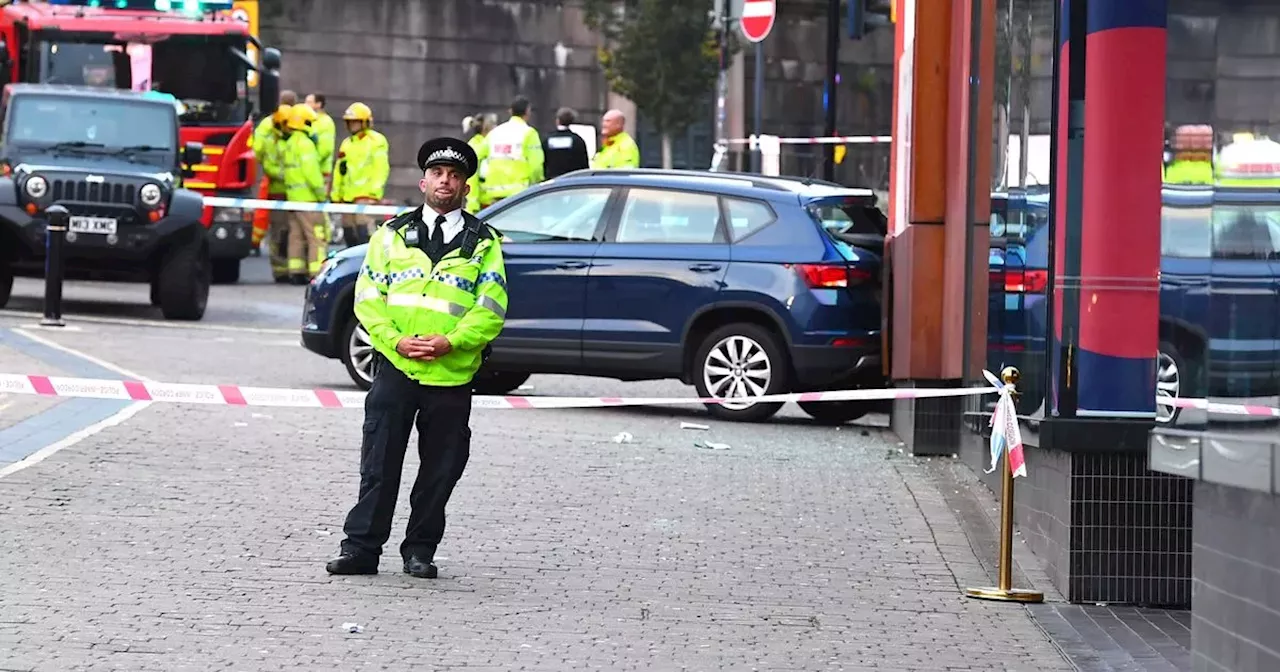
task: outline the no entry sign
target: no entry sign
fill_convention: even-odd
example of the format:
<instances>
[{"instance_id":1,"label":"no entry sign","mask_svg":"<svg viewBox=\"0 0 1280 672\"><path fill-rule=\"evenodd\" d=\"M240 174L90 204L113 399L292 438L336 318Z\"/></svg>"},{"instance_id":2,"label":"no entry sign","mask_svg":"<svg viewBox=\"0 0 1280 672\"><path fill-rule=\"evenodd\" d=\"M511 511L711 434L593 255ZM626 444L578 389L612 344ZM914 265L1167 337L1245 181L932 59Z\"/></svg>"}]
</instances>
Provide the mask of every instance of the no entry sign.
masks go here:
<instances>
[{"instance_id":1,"label":"no entry sign","mask_svg":"<svg viewBox=\"0 0 1280 672\"><path fill-rule=\"evenodd\" d=\"M744 0L740 22L741 30L744 36L749 42L758 43L764 40L770 33L775 21L776 0Z\"/></svg>"}]
</instances>

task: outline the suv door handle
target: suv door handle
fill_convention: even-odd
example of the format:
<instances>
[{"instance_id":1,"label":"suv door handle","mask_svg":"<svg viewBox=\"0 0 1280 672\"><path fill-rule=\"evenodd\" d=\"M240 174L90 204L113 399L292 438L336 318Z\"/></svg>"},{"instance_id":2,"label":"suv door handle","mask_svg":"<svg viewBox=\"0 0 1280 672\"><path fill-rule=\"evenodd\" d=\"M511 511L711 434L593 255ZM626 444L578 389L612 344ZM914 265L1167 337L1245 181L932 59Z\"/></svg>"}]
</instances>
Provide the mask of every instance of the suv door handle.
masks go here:
<instances>
[{"instance_id":1,"label":"suv door handle","mask_svg":"<svg viewBox=\"0 0 1280 672\"><path fill-rule=\"evenodd\" d=\"M702 273L718 271L722 267L718 264L712 263L697 263L689 266L689 270L696 272Z\"/></svg>"},{"instance_id":2,"label":"suv door handle","mask_svg":"<svg viewBox=\"0 0 1280 672\"><path fill-rule=\"evenodd\" d=\"M582 269L588 266L587 262L574 260L561 262L557 267L560 269L572 270L573 269Z\"/></svg>"}]
</instances>

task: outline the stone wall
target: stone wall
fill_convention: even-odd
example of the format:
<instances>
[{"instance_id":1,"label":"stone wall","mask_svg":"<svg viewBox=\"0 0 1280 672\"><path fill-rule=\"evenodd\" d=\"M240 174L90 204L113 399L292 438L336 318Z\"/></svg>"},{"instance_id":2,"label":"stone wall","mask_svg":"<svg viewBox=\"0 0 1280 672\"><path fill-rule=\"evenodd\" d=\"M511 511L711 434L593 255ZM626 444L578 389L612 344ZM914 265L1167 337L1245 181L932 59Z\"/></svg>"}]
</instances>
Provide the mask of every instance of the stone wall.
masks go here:
<instances>
[{"instance_id":1,"label":"stone wall","mask_svg":"<svg viewBox=\"0 0 1280 672\"><path fill-rule=\"evenodd\" d=\"M594 121L601 114L607 91L597 63L595 35L581 24L580 11L569 3L531 0L362 0L355 2L340 0L261 0L261 39L283 51L282 87L297 90L300 95L317 90L327 94L329 111L336 119L350 102L360 100L373 107L376 127L389 137L393 167L389 195L397 199L417 197L416 150L423 140L436 135L461 133L461 119L478 111L504 112L513 96L524 93L532 102L534 124L543 130L551 124L556 109L563 104L576 108L584 119Z\"/></svg>"},{"instance_id":2,"label":"stone wall","mask_svg":"<svg viewBox=\"0 0 1280 672\"><path fill-rule=\"evenodd\" d=\"M391 194L397 198L415 197L417 176L412 164L418 144L431 135L460 132L460 119L479 110L502 112L516 93L527 95L533 103L534 125L546 132L559 105L575 107L583 121L594 124L606 105L607 89L596 56L597 36L582 25L581 12L574 0L362 0L358 3L341 0L261 0L262 40L283 50L282 86L304 93L318 89L329 96L330 113L336 115L354 99L373 106L377 125L391 140L393 167ZM823 123L822 99L825 56L825 0L779 0L779 24L766 43L765 131L781 135L821 135ZM846 134L889 134L892 109L892 31L884 28L860 42L842 41L838 132ZM710 164L713 100L708 91L706 121L675 139L676 164L702 168ZM657 165L660 154L657 139L640 118L638 135L646 165ZM867 154L878 172L887 171L887 148L851 149L847 162L851 167ZM752 53L748 48L740 74L747 94L744 98L745 129L750 130ZM808 173L814 169L812 148L793 151L788 172Z\"/></svg>"}]
</instances>

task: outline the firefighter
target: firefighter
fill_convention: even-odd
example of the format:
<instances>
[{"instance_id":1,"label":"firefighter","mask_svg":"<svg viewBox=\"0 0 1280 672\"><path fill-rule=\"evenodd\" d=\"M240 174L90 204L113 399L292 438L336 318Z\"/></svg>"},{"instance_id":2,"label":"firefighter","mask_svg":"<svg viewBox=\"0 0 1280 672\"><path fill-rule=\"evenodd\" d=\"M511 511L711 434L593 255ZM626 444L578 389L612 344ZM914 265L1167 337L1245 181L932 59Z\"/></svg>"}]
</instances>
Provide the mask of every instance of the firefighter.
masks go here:
<instances>
[{"instance_id":1,"label":"firefighter","mask_svg":"<svg viewBox=\"0 0 1280 672\"><path fill-rule=\"evenodd\" d=\"M354 310L376 351L373 384L366 398L359 469L360 481L357 501L346 516L339 555L325 565L329 574L377 574L382 548L389 538L410 432L418 426L419 473L410 494L410 513L401 552L404 574L429 580L438 577L433 557L444 534L446 505L470 458L471 384L488 347L503 329L507 307L506 277L499 234L463 209L467 179L478 169L476 153L461 139L439 138L424 143L418 153L424 204L387 222L375 232L356 282Z\"/></svg>"},{"instance_id":2,"label":"firefighter","mask_svg":"<svg viewBox=\"0 0 1280 672\"><path fill-rule=\"evenodd\" d=\"M526 188L542 181L544 176L544 156L539 133L526 122L530 105L527 98L519 95L510 106L511 116L509 120L493 129L486 137L487 153L480 204L481 208L520 192Z\"/></svg>"},{"instance_id":3,"label":"firefighter","mask_svg":"<svg viewBox=\"0 0 1280 672\"><path fill-rule=\"evenodd\" d=\"M602 116L601 125L602 145L592 161L592 169L639 168L640 159L638 147L633 139L625 130L625 117L621 111L612 108Z\"/></svg>"},{"instance_id":4,"label":"firefighter","mask_svg":"<svg viewBox=\"0 0 1280 672\"><path fill-rule=\"evenodd\" d=\"M341 115L350 137L344 139L338 151L332 183L331 201L337 203L374 204L382 200L389 173L388 143L385 136L371 128L373 117L371 109L362 102L354 102ZM374 216L361 214L342 215L344 241L350 246L366 242L376 229L379 220Z\"/></svg>"},{"instance_id":5,"label":"firefighter","mask_svg":"<svg viewBox=\"0 0 1280 672\"><path fill-rule=\"evenodd\" d=\"M463 125L468 144L477 154L478 170L467 180L468 192L466 199L465 210L473 215L481 209L481 196L483 188L483 167L488 154L487 135L495 127L490 121L494 115L478 114L464 118Z\"/></svg>"},{"instance_id":6,"label":"firefighter","mask_svg":"<svg viewBox=\"0 0 1280 672\"><path fill-rule=\"evenodd\" d=\"M336 141L336 126L332 118L326 111L326 97L323 93L315 92L307 95L304 102L316 112L317 117L312 126L312 136L317 148L327 189L332 182L332 173L334 162L334 153ZM328 213L323 213L323 229L317 233L328 242L336 231L332 219Z\"/></svg>"},{"instance_id":7,"label":"firefighter","mask_svg":"<svg viewBox=\"0 0 1280 672\"><path fill-rule=\"evenodd\" d=\"M287 200L292 202L315 203L324 202L326 193L325 184L318 152L311 136L311 126L316 116L314 110L304 103L291 107L287 122L287 139L284 145L284 175ZM303 285L318 272L326 257L327 240L316 236L322 224L321 212L289 212L288 257L288 271L293 283Z\"/></svg>"},{"instance_id":8,"label":"firefighter","mask_svg":"<svg viewBox=\"0 0 1280 672\"><path fill-rule=\"evenodd\" d=\"M1214 174L1212 155L1214 140L1214 131L1210 125L1183 125L1175 128L1172 146L1172 161L1164 168L1163 182L1167 184L1208 186L1213 184Z\"/></svg>"},{"instance_id":9,"label":"firefighter","mask_svg":"<svg viewBox=\"0 0 1280 672\"><path fill-rule=\"evenodd\" d=\"M266 150L268 143L281 141L285 119L279 108L290 108L297 103L297 94L291 90L282 90L279 96L277 111L270 116L265 116L256 127L249 141L249 147L254 153L260 164L262 160L260 156ZM253 216L252 240L256 251L259 247L263 239L269 235L269 231L276 228L273 222L284 219L285 213L281 211L263 210L255 210ZM276 196L283 197L283 184L273 184L264 172L258 186L257 198L261 200L278 200ZM277 283L287 279L287 275L281 274L276 276ZM281 225L281 231L287 230L287 225Z\"/></svg>"},{"instance_id":10,"label":"firefighter","mask_svg":"<svg viewBox=\"0 0 1280 672\"><path fill-rule=\"evenodd\" d=\"M292 106L281 105L272 116L273 128L271 136L255 141L255 154L259 161L267 186L265 200L287 200L284 177L284 146L287 122ZM255 248L266 238L268 242L268 255L273 277L277 283L287 282L289 278L286 252L288 228L288 212L283 210L272 210L255 212L252 234ZM267 215L259 218L259 213Z\"/></svg>"}]
</instances>

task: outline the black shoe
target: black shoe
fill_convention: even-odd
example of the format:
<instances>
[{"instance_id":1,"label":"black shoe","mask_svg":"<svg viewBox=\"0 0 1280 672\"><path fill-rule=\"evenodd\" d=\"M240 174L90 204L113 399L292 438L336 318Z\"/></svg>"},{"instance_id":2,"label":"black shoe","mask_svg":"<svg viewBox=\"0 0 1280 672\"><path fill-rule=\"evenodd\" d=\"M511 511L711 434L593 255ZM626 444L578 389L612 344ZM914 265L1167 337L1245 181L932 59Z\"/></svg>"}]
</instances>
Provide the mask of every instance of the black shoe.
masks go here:
<instances>
[{"instance_id":1,"label":"black shoe","mask_svg":"<svg viewBox=\"0 0 1280 672\"><path fill-rule=\"evenodd\" d=\"M340 575L357 575L376 574L378 570L378 558L367 555L348 553L344 552L327 563L326 570L329 574Z\"/></svg>"},{"instance_id":2,"label":"black shoe","mask_svg":"<svg viewBox=\"0 0 1280 672\"><path fill-rule=\"evenodd\" d=\"M310 280L306 275L299 274L295 274L290 276L290 284L297 286L304 286L309 284Z\"/></svg>"},{"instance_id":3,"label":"black shoe","mask_svg":"<svg viewBox=\"0 0 1280 672\"><path fill-rule=\"evenodd\" d=\"M433 562L424 560L417 556L411 556L404 561L403 571L412 576L419 578L435 579L438 575L438 570L436 566Z\"/></svg>"}]
</instances>

